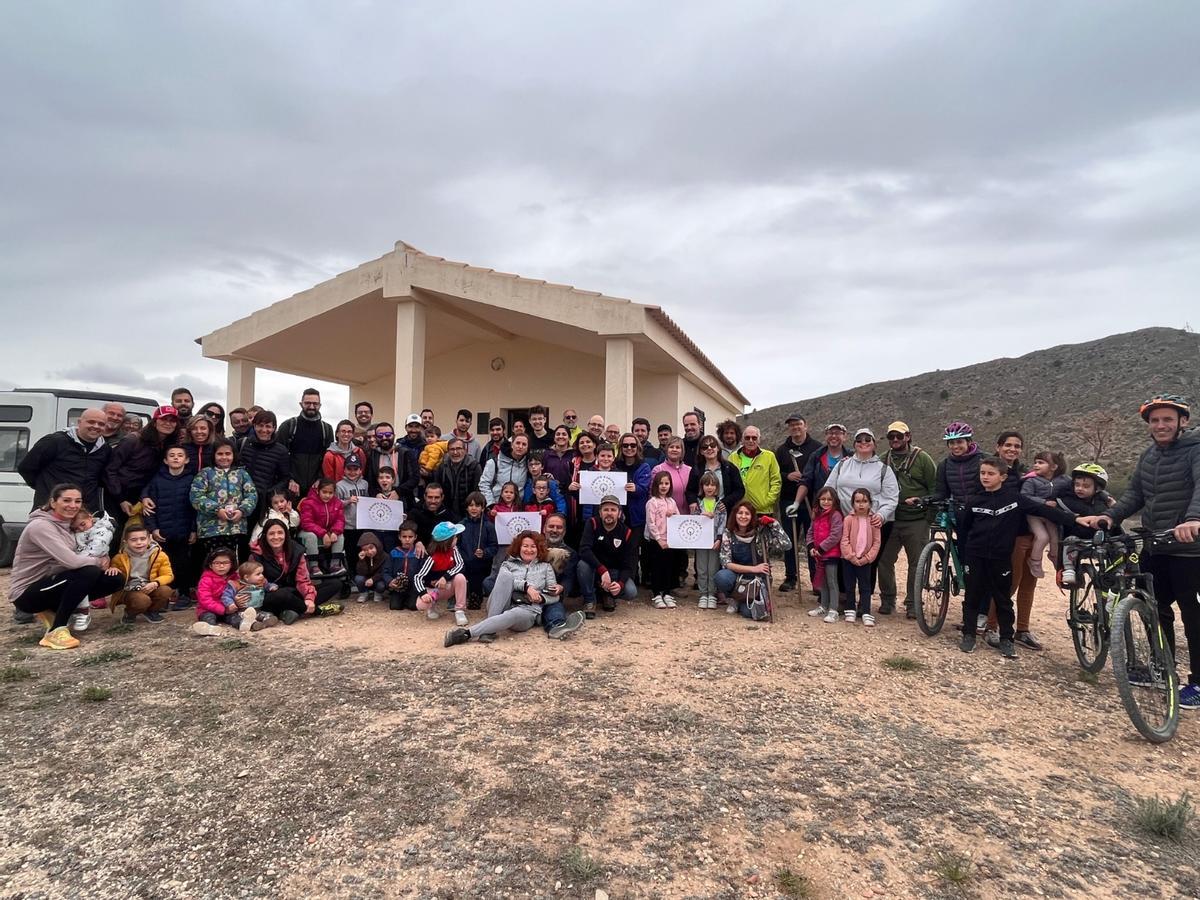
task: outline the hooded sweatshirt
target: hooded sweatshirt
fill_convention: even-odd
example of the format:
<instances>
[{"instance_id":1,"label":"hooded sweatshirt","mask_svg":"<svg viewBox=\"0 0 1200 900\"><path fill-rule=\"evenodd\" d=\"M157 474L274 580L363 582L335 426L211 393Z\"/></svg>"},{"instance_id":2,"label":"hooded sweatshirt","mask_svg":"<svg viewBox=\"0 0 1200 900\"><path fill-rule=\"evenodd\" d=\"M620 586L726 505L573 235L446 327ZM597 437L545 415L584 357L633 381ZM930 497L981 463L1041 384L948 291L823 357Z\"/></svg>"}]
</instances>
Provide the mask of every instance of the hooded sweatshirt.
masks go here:
<instances>
[{"instance_id":1,"label":"hooded sweatshirt","mask_svg":"<svg viewBox=\"0 0 1200 900\"><path fill-rule=\"evenodd\" d=\"M355 574L368 579L378 579L388 560L388 555L385 551L379 538L372 532L363 532L358 541L358 548L360 552L368 546L375 546L376 553L374 557L361 557L357 559Z\"/></svg>"},{"instance_id":2,"label":"hooded sweatshirt","mask_svg":"<svg viewBox=\"0 0 1200 900\"><path fill-rule=\"evenodd\" d=\"M864 460L853 454L839 462L824 485L836 490L842 510L853 510L852 498L854 491L861 488L868 490L872 499L870 508L886 522L893 520L899 498L899 485L894 472L876 455Z\"/></svg>"},{"instance_id":3,"label":"hooded sweatshirt","mask_svg":"<svg viewBox=\"0 0 1200 900\"><path fill-rule=\"evenodd\" d=\"M97 565L95 559L78 553L75 537L70 528L70 522L58 519L51 511L39 509L31 513L16 547L8 590L8 596L13 599L19 598L29 586L42 579L68 570Z\"/></svg>"},{"instance_id":4,"label":"hooded sweatshirt","mask_svg":"<svg viewBox=\"0 0 1200 900\"><path fill-rule=\"evenodd\" d=\"M322 471L323 477L338 482L343 479L346 461L352 458L357 458L363 471L366 472L366 454L364 450L353 443L347 448L340 447L335 441L329 446L325 452L322 464Z\"/></svg>"}]
</instances>

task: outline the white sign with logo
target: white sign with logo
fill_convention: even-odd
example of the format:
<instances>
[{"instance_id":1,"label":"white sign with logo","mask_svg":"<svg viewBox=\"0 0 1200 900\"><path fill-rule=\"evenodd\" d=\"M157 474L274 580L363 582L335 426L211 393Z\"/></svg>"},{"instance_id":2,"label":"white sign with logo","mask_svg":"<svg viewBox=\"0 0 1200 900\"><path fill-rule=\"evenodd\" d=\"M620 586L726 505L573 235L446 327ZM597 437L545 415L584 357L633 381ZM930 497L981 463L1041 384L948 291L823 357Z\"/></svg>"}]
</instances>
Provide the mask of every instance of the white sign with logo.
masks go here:
<instances>
[{"instance_id":1,"label":"white sign with logo","mask_svg":"<svg viewBox=\"0 0 1200 900\"><path fill-rule=\"evenodd\" d=\"M668 547L674 549L712 549L716 538L714 534L714 518L702 515L675 515L667 518L667 539Z\"/></svg>"},{"instance_id":2,"label":"white sign with logo","mask_svg":"<svg viewBox=\"0 0 1200 900\"><path fill-rule=\"evenodd\" d=\"M614 495L622 506L626 505L626 490L627 480L624 472L604 471L581 471L579 475L580 491L580 503L587 505L598 505L606 495Z\"/></svg>"},{"instance_id":3,"label":"white sign with logo","mask_svg":"<svg viewBox=\"0 0 1200 900\"><path fill-rule=\"evenodd\" d=\"M510 543L519 534L526 531L542 532L542 514L538 511L529 511L527 512L516 512L498 513L494 524L498 542L502 547Z\"/></svg>"},{"instance_id":4,"label":"white sign with logo","mask_svg":"<svg viewBox=\"0 0 1200 900\"><path fill-rule=\"evenodd\" d=\"M405 520L405 511L403 502L391 500L360 497L356 505L355 528L361 530L397 531Z\"/></svg>"}]
</instances>

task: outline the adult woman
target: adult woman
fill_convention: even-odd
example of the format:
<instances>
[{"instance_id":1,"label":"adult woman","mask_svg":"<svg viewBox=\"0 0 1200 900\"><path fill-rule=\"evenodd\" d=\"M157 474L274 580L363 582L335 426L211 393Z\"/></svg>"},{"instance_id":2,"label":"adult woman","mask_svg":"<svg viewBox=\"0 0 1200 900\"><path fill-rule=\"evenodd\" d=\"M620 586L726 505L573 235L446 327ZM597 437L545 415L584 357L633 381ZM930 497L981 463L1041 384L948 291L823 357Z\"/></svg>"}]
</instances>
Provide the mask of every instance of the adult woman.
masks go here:
<instances>
[{"instance_id":1,"label":"adult woman","mask_svg":"<svg viewBox=\"0 0 1200 900\"><path fill-rule=\"evenodd\" d=\"M700 479L706 472L713 474L718 483L718 499L727 511L744 498L745 492L739 468L724 457L717 439L710 435L704 435L698 444L697 464L690 472L685 492L687 508L693 515L698 511L699 485Z\"/></svg>"},{"instance_id":2,"label":"adult woman","mask_svg":"<svg viewBox=\"0 0 1200 900\"><path fill-rule=\"evenodd\" d=\"M733 419L720 422L715 429L717 439L719 443L720 457L728 461L730 454L737 450L740 445L742 429Z\"/></svg>"},{"instance_id":3,"label":"adult woman","mask_svg":"<svg viewBox=\"0 0 1200 900\"><path fill-rule=\"evenodd\" d=\"M762 579L768 578L770 571L769 561L763 556L763 542L765 538L768 552L773 549L783 551L791 548L791 542L779 524L771 517L758 515L750 502L742 499L731 508L726 531L721 535L720 560L722 568L713 576L718 594L728 598L727 613L737 612L748 618L756 617L737 590L739 579L756 576Z\"/></svg>"},{"instance_id":4,"label":"adult woman","mask_svg":"<svg viewBox=\"0 0 1200 900\"><path fill-rule=\"evenodd\" d=\"M121 433L127 436L139 434L144 426L143 420L137 413L127 413L124 418L120 429Z\"/></svg>"},{"instance_id":5,"label":"adult woman","mask_svg":"<svg viewBox=\"0 0 1200 900\"><path fill-rule=\"evenodd\" d=\"M579 611L567 616L561 603L562 587L557 583L544 536L537 532L526 530L517 535L508 548L507 557L500 569L488 599L488 617L470 628L454 628L447 633L443 644L448 647L468 642L472 638L494 640L497 634L506 630L521 632L531 630L540 618L549 638L562 639L582 626L585 617Z\"/></svg>"},{"instance_id":6,"label":"adult woman","mask_svg":"<svg viewBox=\"0 0 1200 900\"><path fill-rule=\"evenodd\" d=\"M220 404L213 402L204 405L199 412L199 415L209 420L212 425L214 436L219 437L225 437L225 413L224 409Z\"/></svg>"},{"instance_id":7,"label":"adult woman","mask_svg":"<svg viewBox=\"0 0 1200 900\"><path fill-rule=\"evenodd\" d=\"M619 437L617 445L619 452L614 468L625 473L627 477L626 493L627 491L626 517L629 524L636 532L645 526L645 507L648 499L652 467L643 460L641 443L633 433L625 433Z\"/></svg>"},{"instance_id":8,"label":"adult woman","mask_svg":"<svg viewBox=\"0 0 1200 900\"><path fill-rule=\"evenodd\" d=\"M580 471L593 471L596 467L596 454L597 440L590 432L582 431L576 438L574 444L575 455L571 464L571 473L567 487L568 495L568 509L571 519L571 544L577 547L583 526L579 497L580 486L579 475Z\"/></svg>"},{"instance_id":9,"label":"adult woman","mask_svg":"<svg viewBox=\"0 0 1200 900\"><path fill-rule=\"evenodd\" d=\"M171 406L162 406L155 411L151 422L136 436L132 436L120 442L110 458L104 477L108 512L115 518L118 535L132 513L134 506L139 503L144 489L163 464L166 448L176 444L179 426L178 412Z\"/></svg>"},{"instance_id":10,"label":"adult woman","mask_svg":"<svg viewBox=\"0 0 1200 900\"><path fill-rule=\"evenodd\" d=\"M894 472L876 455L876 440L872 431L864 427L855 432L853 455L842 459L829 475L824 485L835 489L844 515L853 508L852 498L855 490L862 488L867 490L871 497L871 524L881 528L881 546L885 545L891 532L899 497L899 485ZM876 584L878 561L878 557L871 563L870 588L873 593Z\"/></svg>"},{"instance_id":11,"label":"adult woman","mask_svg":"<svg viewBox=\"0 0 1200 900\"><path fill-rule=\"evenodd\" d=\"M326 451L322 463L322 472L324 477L336 482L342 480L346 461L352 457L357 458L363 471L366 472L366 453L353 442L356 425L348 420L342 420L335 426L334 441Z\"/></svg>"},{"instance_id":12,"label":"adult woman","mask_svg":"<svg viewBox=\"0 0 1200 900\"><path fill-rule=\"evenodd\" d=\"M118 568L96 566L97 558L77 553L75 538L69 526L84 504L81 488L74 484L59 484L52 487L47 504L31 513L15 551L8 592L18 610L34 616L45 630L39 645L56 651L79 647L79 641L69 633L68 623L70 616L83 601L104 597L124 586L124 578Z\"/></svg>"},{"instance_id":13,"label":"adult woman","mask_svg":"<svg viewBox=\"0 0 1200 900\"><path fill-rule=\"evenodd\" d=\"M193 475L202 469L212 465L212 449L215 438L213 424L209 419L201 415L197 415L189 419L186 429L186 435L181 442L188 455L188 462L185 472Z\"/></svg>"},{"instance_id":14,"label":"adult woman","mask_svg":"<svg viewBox=\"0 0 1200 900\"><path fill-rule=\"evenodd\" d=\"M288 535L287 526L279 520L271 519L264 524L259 544L252 546L252 559L262 563L267 583L278 585L277 589L266 593L262 608L276 615L287 625L294 624L302 615L315 615L340 592L341 581L336 579L323 581L315 586L309 576L303 547Z\"/></svg>"},{"instance_id":15,"label":"adult woman","mask_svg":"<svg viewBox=\"0 0 1200 900\"><path fill-rule=\"evenodd\" d=\"M277 421L275 414L267 409L257 412L252 421L252 431L242 446L238 464L248 472L255 486L259 501L259 516L264 515L269 507L271 494L276 490L286 490L290 475L290 455L286 447L275 440Z\"/></svg>"},{"instance_id":16,"label":"adult woman","mask_svg":"<svg viewBox=\"0 0 1200 900\"><path fill-rule=\"evenodd\" d=\"M527 475L526 459L528 452L528 437L524 435L516 435L511 439L509 451L507 455L503 450L494 457L489 458L480 478L479 489L485 496L489 506L494 505L499 499L501 489L505 483L511 481L517 486L519 498L524 488Z\"/></svg>"},{"instance_id":17,"label":"adult woman","mask_svg":"<svg viewBox=\"0 0 1200 900\"><path fill-rule=\"evenodd\" d=\"M571 431L566 425L559 425L554 429L552 446L543 452L543 463L544 471L558 481L560 490L565 492L572 479L573 471L573 462L577 454L571 445Z\"/></svg>"}]
</instances>

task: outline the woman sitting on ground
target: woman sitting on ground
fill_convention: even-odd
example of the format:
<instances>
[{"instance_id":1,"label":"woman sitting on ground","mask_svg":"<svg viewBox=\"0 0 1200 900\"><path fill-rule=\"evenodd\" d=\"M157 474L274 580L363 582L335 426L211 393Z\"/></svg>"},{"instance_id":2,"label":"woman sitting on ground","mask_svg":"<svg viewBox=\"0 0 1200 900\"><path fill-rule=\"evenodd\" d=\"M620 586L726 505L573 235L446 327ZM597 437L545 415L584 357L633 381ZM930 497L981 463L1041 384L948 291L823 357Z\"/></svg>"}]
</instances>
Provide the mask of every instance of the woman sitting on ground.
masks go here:
<instances>
[{"instance_id":1,"label":"woman sitting on ground","mask_svg":"<svg viewBox=\"0 0 1200 900\"><path fill-rule=\"evenodd\" d=\"M268 588L261 609L275 614L285 625L291 625L304 615L328 615L343 611L341 605L331 602L341 589L340 580L325 580L316 586L310 579L303 547L289 536L287 525L277 519L269 519L264 523L259 542L253 545L251 559L262 563Z\"/></svg>"},{"instance_id":2,"label":"woman sitting on ground","mask_svg":"<svg viewBox=\"0 0 1200 900\"><path fill-rule=\"evenodd\" d=\"M784 551L791 548L791 542L778 522L766 515L758 515L749 501L743 500L733 506L729 513L727 529L721 536L719 555L721 566L714 579L719 597L727 597L727 613L739 613L746 618L762 618L761 611L750 607L745 598L761 592L765 597L766 583L770 576L769 560L764 554L764 542L767 555L773 550ZM744 585L757 581L758 591L740 592L739 581Z\"/></svg>"},{"instance_id":3,"label":"woman sitting on ground","mask_svg":"<svg viewBox=\"0 0 1200 900\"><path fill-rule=\"evenodd\" d=\"M488 617L470 628L455 628L446 633L444 645L448 647L468 642L473 636L483 642L494 641L496 635L505 630L523 632L532 629L540 618L549 638L563 639L583 625L584 617L581 611L566 615L561 598L563 589L557 582L544 536L528 529L518 534L507 550L508 557L501 567L488 599Z\"/></svg>"}]
</instances>

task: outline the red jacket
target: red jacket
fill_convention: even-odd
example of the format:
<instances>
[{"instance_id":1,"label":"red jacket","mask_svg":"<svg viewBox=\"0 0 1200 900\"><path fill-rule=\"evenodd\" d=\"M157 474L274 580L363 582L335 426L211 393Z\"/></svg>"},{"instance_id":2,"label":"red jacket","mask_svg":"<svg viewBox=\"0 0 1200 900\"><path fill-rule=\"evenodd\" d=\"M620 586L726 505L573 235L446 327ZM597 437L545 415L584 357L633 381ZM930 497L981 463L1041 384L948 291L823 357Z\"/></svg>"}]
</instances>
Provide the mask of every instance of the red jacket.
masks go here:
<instances>
[{"instance_id":1,"label":"red jacket","mask_svg":"<svg viewBox=\"0 0 1200 900\"><path fill-rule=\"evenodd\" d=\"M538 504L534 499L524 505L523 511L528 512L532 512L536 511L541 513L542 530L544 533L546 521L549 515L557 512L557 506L553 499L548 498L545 502Z\"/></svg>"},{"instance_id":2,"label":"red jacket","mask_svg":"<svg viewBox=\"0 0 1200 900\"><path fill-rule=\"evenodd\" d=\"M334 495L327 504L320 498L317 486L315 484L299 505L300 525L301 531L309 532L321 539L329 532L339 535L345 531L345 520L342 502Z\"/></svg>"},{"instance_id":3,"label":"red jacket","mask_svg":"<svg viewBox=\"0 0 1200 900\"><path fill-rule=\"evenodd\" d=\"M822 559L838 558L841 554L840 544L843 530L843 516L839 511L831 509L827 512L820 511L814 516L809 535L809 542L820 551Z\"/></svg>"}]
</instances>

